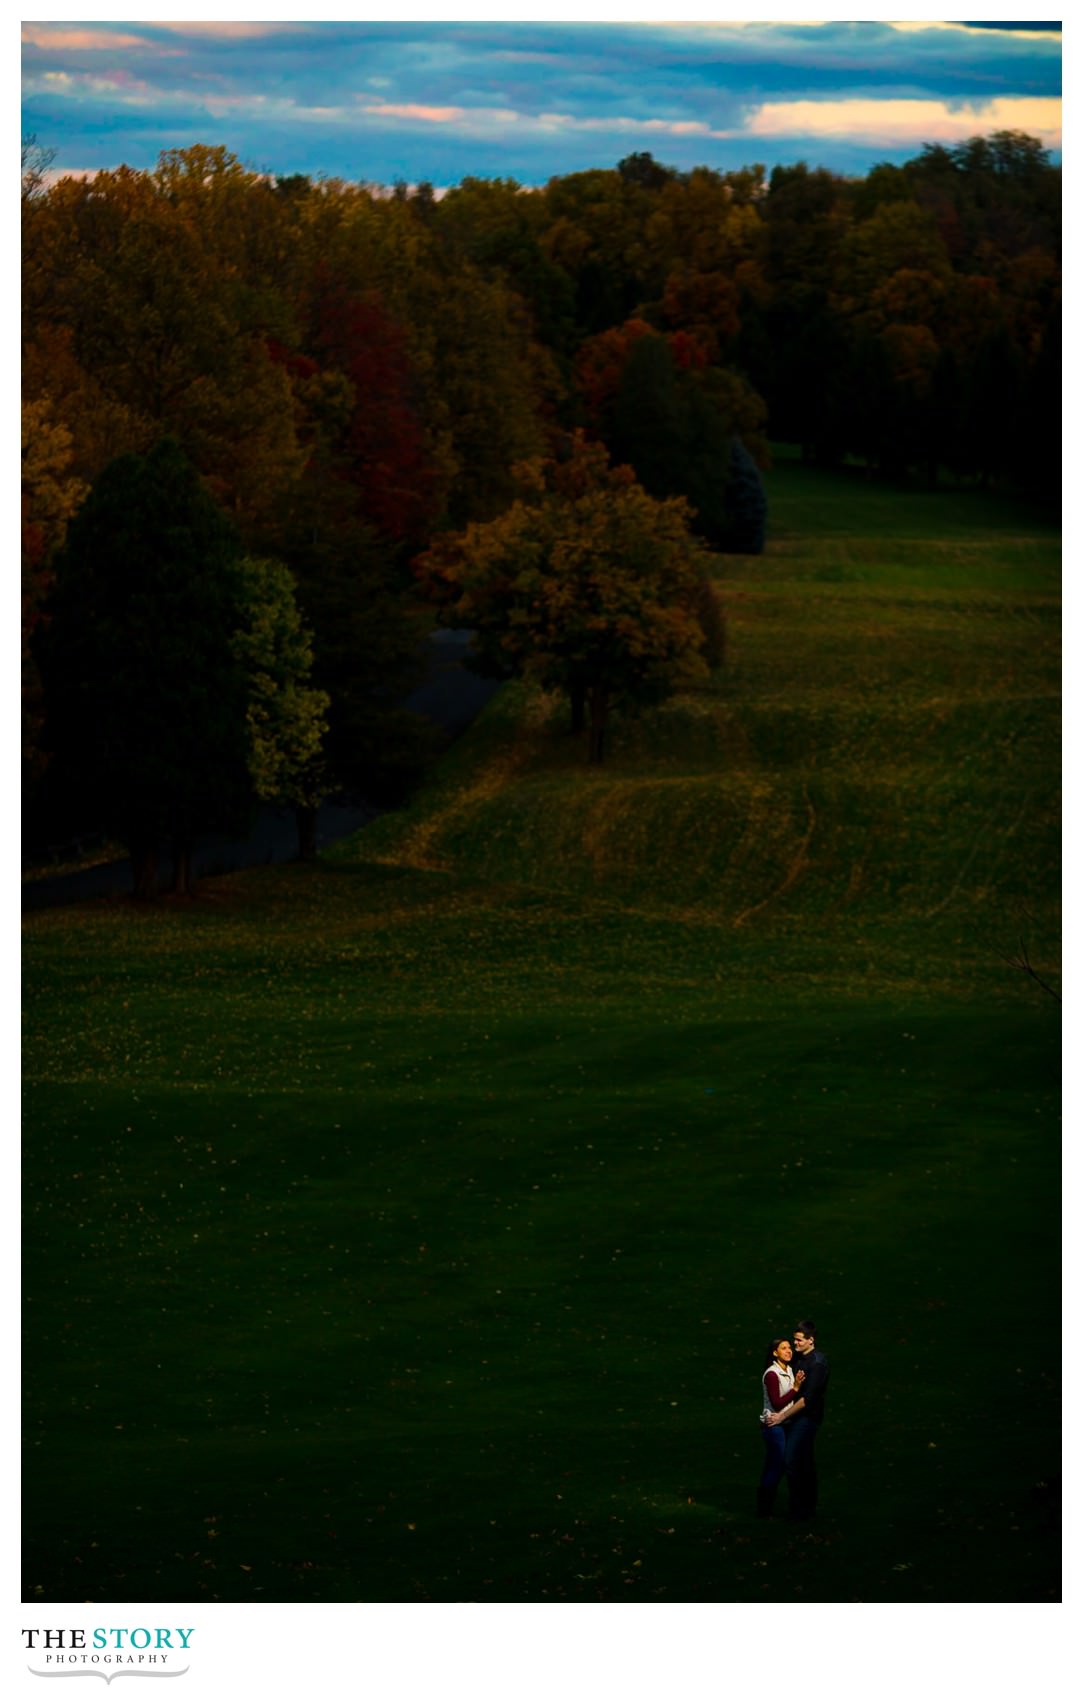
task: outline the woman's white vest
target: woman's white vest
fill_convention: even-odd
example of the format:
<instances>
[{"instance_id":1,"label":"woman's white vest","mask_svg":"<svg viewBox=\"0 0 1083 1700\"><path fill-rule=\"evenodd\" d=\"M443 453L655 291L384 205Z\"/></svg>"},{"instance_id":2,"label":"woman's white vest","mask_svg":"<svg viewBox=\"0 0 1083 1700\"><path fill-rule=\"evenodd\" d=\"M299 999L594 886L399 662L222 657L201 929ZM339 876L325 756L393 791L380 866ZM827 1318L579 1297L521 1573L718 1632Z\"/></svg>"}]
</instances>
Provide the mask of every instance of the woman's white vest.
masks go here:
<instances>
[{"instance_id":1,"label":"woman's white vest","mask_svg":"<svg viewBox=\"0 0 1083 1700\"><path fill-rule=\"evenodd\" d=\"M788 1365L784 1365L776 1359L768 1367L761 1379L761 1383L763 1390L763 1406L760 1416L761 1423L774 1409L768 1397L766 1387L766 1377L768 1373L774 1372L778 1378L780 1395L783 1396L793 1388L795 1377L792 1367Z\"/></svg>"}]
</instances>

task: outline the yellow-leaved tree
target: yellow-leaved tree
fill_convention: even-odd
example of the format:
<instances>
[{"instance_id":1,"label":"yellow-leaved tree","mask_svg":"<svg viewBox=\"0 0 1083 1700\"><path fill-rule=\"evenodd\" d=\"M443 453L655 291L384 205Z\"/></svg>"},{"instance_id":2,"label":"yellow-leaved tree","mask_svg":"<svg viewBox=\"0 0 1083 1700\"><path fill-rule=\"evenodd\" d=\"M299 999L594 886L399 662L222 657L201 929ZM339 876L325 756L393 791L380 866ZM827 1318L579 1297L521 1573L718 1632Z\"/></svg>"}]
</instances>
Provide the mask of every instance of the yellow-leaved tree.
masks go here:
<instances>
[{"instance_id":1,"label":"yellow-leaved tree","mask_svg":"<svg viewBox=\"0 0 1083 1700\"><path fill-rule=\"evenodd\" d=\"M641 488L628 467L611 467L605 449L575 434L558 457L523 464L518 470L522 493L500 517L439 539L416 563L420 578L454 624L475 630L481 665L499 675L525 677L570 693L574 724L589 721L589 760L604 760L607 721L614 703L658 701L680 686L706 677L708 644L701 613L711 557L690 530L689 509L684 499L655 500Z\"/></svg>"}]
</instances>

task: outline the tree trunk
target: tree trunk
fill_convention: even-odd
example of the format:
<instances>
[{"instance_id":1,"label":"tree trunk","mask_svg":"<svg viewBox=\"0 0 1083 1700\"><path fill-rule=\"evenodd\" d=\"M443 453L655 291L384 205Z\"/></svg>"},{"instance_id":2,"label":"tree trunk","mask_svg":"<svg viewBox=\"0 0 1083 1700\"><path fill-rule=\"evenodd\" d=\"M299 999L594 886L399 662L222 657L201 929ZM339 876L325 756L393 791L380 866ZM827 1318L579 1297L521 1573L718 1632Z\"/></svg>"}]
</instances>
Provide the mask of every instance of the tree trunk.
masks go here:
<instances>
[{"instance_id":1,"label":"tree trunk","mask_svg":"<svg viewBox=\"0 0 1083 1700\"><path fill-rule=\"evenodd\" d=\"M605 730L609 703L609 690L605 685L592 685L588 694L590 714L589 743L589 763L600 764L604 761Z\"/></svg>"},{"instance_id":2,"label":"tree trunk","mask_svg":"<svg viewBox=\"0 0 1083 1700\"><path fill-rule=\"evenodd\" d=\"M139 840L132 843L130 847L130 857L133 873L133 895L140 901L152 900L157 894L158 862L158 850L155 842Z\"/></svg>"},{"instance_id":3,"label":"tree trunk","mask_svg":"<svg viewBox=\"0 0 1083 1700\"><path fill-rule=\"evenodd\" d=\"M574 735L582 732L585 725L586 690L582 684L576 684L571 687L571 730Z\"/></svg>"},{"instance_id":4,"label":"tree trunk","mask_svg":"<svg viewBox=\"0 0 1083 1700\"><path fill-rule=\"evenodd\" d=\"M174 840L173 855L173 881L172 890L175 895L190 897L194 895L194 878L192 864L192 845L191 840Z\"/></svg>"},{"instance_id":5,"label":"tree trunk","mask_svg":"<svg viewBox=\"0 0 1083 1700\"><path fill-rule=\"evenodd\" d=\"M308 805L296 805L295 811L298 839L298 857L302 862L315 861L317 854L317 807Z\"/></svg>"}]
</instances>

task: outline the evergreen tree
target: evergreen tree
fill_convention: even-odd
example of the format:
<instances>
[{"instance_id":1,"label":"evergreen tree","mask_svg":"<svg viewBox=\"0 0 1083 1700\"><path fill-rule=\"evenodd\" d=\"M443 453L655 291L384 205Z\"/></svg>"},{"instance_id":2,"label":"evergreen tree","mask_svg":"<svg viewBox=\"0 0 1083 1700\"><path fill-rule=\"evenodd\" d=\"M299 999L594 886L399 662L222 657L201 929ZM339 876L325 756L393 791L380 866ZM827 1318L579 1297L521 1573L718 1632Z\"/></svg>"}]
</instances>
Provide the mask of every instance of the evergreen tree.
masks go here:
<instances>
[{"instance_id":1,"label":"evergreen tree","mask_svg":"<svg viewBox=\"0 0 1083 1700\"><path fill-rule=\"evenodd\" d=\"M725 488L726 525L720 545L722 552L757 556L763 552L766 539L767 501L759 470L740 437L735 435L732 440L728 476Z\"/></svg>"},{"instance_id":2,"label":"evergreen tree","mask_svg":"<svg viewBox=\"0 0 1083 1700\"><path fill-rule=\"evenodd\" d=\"M198 831L238 825L250 796L246 751L245 679L232 645L241 612L237 537L175 442L165 439L147 456L124 455L105 468L72 523L57 562L50 624L41 655L47 702L47 738L71 786L130 850L137 896L150 897L156 891L159 848L165 838L172 841L175 891L191 892L191 852Z\"/></svg>"}]
</instances>

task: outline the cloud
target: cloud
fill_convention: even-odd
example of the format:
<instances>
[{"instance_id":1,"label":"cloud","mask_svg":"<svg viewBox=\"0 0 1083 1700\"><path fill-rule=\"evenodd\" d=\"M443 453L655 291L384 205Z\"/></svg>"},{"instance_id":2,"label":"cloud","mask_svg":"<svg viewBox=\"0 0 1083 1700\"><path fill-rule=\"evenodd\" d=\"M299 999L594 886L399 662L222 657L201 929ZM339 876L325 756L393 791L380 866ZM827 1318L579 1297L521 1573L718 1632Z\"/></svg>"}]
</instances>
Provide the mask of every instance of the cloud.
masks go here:
<instances>
[{"instance_id":1,"label":"cloud","mask_svg":"<svg viewBox=\"0 0 1083 1700\"><path fill-rule=\"evenodd\" d=\"M191 21L169 22L154 19L153 26L154 30L165 30L181 35L200 38L255 39L306 28L302 23L245 21L235 22Z\"/></svg>"},{"instance_id":2,"label":"cloud","mask_svg":"<svg viewBox=\"0 0 1083 1700\"><path fill-rule=\"evenodd\" d=\"M20 27L22 44L48 51L93 51L106 50L115 51L128 48L146 48L149 44L144 37L101 30L59 28L52 25L24 24Z\"/></svg>"},{"instance_id":3,"label":"cloud","mask_svg":"<svg viewBox=\"0 0 1083 1700\"><path fill-rule=\"evenodd\" d=\"M708 137L721 135L704 121L643 118L619 114L584 116L563 112L532 113L504 107L431 107L410 103L360 102L356 110L369 119L445 125L462 136L493 135L514 127L518 133L542 137L570 133L642 134L647 136Z\"/></svg>"},{"instance_id":4,"label":"cloud","mask_svg":"<svg viewBox=\"0 0 1083 1700\"><path fill-rule=\"evenodd\" d=\"M160 93L125 69L103 70L95 71L48 71L43 73L38 86L46 93L63 94L80 99L90 96L100 96L126 104L147 104L151 98L161 99Z\"/></svg>"},{"instance_id":5,"label":"cloud","mask_svg":"<svg viewBox=\"0 0 1083 1700\"><path fill-rule=\"evenodd\" d=\"M743 124L717 129L704 120L642 117L623 113L588 115L549 110L534 114L494 108L429 108L419 105L366 105L360 109L373 116L445 124L464 134L514 124L523 132L548 135L576 133L725 140L814 137L861 147L917 147L926 142L953 142L996 130L1018 129L1037 136L1049 147L1060 147L1061 101L1041 98L996 99L979 103L955 103L922 99L849 98L838 100L768 102L748 112Z\"/></svg>"},{"instance_id":6,"label":"cloud","mask_svg":"<svg viewBox=\"0 0 1083 1700\"><path fill-rule=\"evenodd\" d=\"M736 137L817 137L873 146L897 146L965 140L974 134L1013 129L1037 136L1046 146L1059 147L1061 136L1061 101L1053 98L1000 98L981 103L951 103L939 100L854 98L831 101L795 101L767 102L751 113L740 128L712 133L730 140Z\"/></svg>"},{"instance_id":7,"label":"cloud","mask_svg":"<svg viewBox=\"0 0 1083 1700\"><path fill-rule=\"evenodd\" d=\"M410 103L398 104L381 101L362 105L361 110L379 117L395 118L426 123L444 124L457 122L468 116L466 109L455 106L445 106L441 107Z\"/></svg>"},{"instance_id":8,"label":"cloud","mask_svg":"<svg viewBox=\"0 0 1083 1700\"><path fill-rule=\"evenodd\" d=\"M78 180L90 180L96 177L103 168L96 167L50 167L43 172L43 181L48 188L66 178L72 178Z\"/></svg>"},{"instance_id":9,"label":"cloud","mask_svg":"<svg viewBox=\"0 0 1083 1700\"><path fill-rule=\"evenodd\" d=\"M1060 144L1060 36L1048 31L804 19L775 22L421 21L35 23L24 25L25 128L41 134L63 159L150 167L161 146L212 140L262 165L346 175L454 178L456 172L511 172L527 180L610 162L632 146L651 147L673 167L787 161L801 154L851 172L879 157L999 128L1022 128L1056 149Z\"/></svg>"},{"instance_id":10,"label":"cloud","mask_svg":"<svg viewBox=\"0 0 1083 1700\"><path fill-rule=\"evenodd\" d=\"M565 113L540 113L535 122L548 129L583 131L601 131L617 133L640 132L647 134L697 135L710 136L722 134L711 130L709 125L703 121L650 119L618 115L595 117L582 117Z\"/></svg>"},{"instance_id":11,"label":"cloud","mask_svg":"<svg viewBox=\"0 0 1083 1700\"><path fill-rule=\"evenodd\" d=\"M737 36L759 32L776 32L794 30L822 30L882 28L909 34L918 34L931 31L949 31L971 36L1001 36L1008 34L1015 40L1047 40L1060 38L1060 26L1029 28L1025 26L931 20L866 20L863 24L856 21L791 18L787 19L727 20L640 20L639 27L652 30Z\"/></svg>"},{"instance_id":12,"label":"cloud","mask_svg":"<svg viewBox=\"0 0 1083 1700\"><path fill-rule=\"evenodd\" d=\"M931 31L943 31L960 32L966 35L983 35L1002 36L1007 33L1015 40L1059 40L1061 36L1060 26L1043 30L989 23L974 23L939 21L885 21L885 27L901 33L919 33Z\"/></svg>"}]
</instances>

